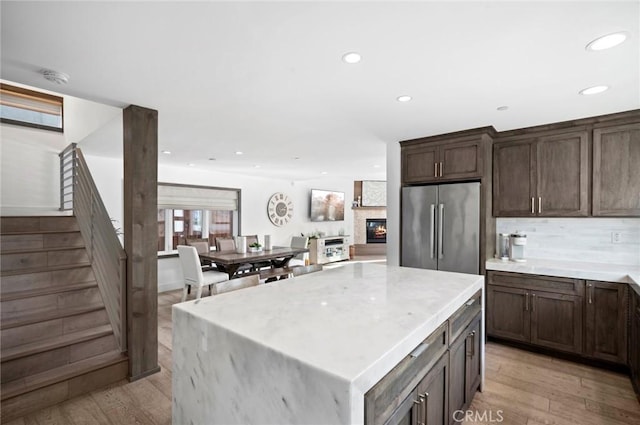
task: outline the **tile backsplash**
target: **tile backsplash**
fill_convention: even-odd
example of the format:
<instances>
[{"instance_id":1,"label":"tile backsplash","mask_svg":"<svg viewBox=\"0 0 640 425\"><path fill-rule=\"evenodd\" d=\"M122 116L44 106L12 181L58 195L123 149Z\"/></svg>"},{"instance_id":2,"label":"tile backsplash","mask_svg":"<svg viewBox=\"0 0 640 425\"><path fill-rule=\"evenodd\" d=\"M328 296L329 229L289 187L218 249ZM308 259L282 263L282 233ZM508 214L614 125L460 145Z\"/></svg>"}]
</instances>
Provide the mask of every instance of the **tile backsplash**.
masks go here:
<instances>
[{"instance_id":1,"label":"tile backsplash","mask_svg":"<svg viewBox=\"0 0 640 425\"><path fill-rule=\"evenodd\" d=\"M524 231L527 235L527 244L525 248L525 256L531 258L551 259L575 261L605 263L640 266L640 218L497 218L496 223L496 232L501 233L511 233L517 230ZM614 243L614 234L619 237L619 242Z\"/></svg>"}]
</instances>

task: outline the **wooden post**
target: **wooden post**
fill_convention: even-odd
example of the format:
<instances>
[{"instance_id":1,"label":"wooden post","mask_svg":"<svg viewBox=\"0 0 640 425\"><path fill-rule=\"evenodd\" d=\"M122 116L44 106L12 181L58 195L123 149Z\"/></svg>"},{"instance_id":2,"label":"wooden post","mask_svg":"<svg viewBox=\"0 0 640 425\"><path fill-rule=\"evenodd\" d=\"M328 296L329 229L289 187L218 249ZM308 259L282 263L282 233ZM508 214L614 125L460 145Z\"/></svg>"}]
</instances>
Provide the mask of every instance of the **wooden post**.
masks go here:
<instances>
[{"instance_id":1,"label":"wooden post","mask_svg":"<svg viewBox=\"0 0 640 425\"><path fill-rule=\"evenodd\" d=\"M127 256L127 320L128 336L129 380L134 381L159 371L158 359L157 312L158 289L157 274L157 154L158 115L157 111L132 105L123 110L124 146L124 243Z\"/></svg>"}]
</instances>

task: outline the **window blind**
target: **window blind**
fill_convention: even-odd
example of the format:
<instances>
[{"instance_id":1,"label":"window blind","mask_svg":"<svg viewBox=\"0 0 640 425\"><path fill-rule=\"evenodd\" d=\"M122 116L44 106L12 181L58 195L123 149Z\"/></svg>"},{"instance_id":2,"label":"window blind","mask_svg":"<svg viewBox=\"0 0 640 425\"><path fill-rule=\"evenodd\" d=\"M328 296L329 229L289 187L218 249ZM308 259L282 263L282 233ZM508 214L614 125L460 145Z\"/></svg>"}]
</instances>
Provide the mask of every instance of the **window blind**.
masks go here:
<instances>
[{"instance_id":1,"label":"window blind","mask_svg":"<svg viewBox=\"0 0 640 425\"><path fill-rule=\"evenodd\" d=\"M238 209L238 190L234 189L229 189L211 188L195 186L186 186L167 184L158 184L158 208L183 209L229 210L234 211Z\"/></svg>"},{"instance_id":2,"label":"window blind","mask_svg":"<svg viewBox=\"0 0 640 425\"><path fill-rule=\"evenodd\" d=\"M61 130L63 125L63 99L64 98L2 83L0 85L0 117L7 122L50 129Z\"/></svg>"}]
</instances>

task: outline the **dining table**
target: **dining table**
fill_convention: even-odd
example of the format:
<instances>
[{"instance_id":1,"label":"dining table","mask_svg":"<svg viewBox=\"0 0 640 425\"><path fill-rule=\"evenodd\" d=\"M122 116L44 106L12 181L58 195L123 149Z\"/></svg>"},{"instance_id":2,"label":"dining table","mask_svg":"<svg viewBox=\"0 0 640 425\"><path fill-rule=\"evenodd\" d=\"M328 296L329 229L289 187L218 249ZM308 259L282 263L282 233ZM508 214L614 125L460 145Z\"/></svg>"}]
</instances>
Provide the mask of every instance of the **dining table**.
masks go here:
<instances>
[{"instance_id":1,"label":"dining table","mask_svg":"<svg viewBox=\"0 0 640 425\"><path fill-rule=\"evenodd\" d=\"M230 279L238 277L238 269L245 264L255 264L263 262L270 262L272 268L283 268L287 267L290 259L299 254L309 252L308 248L281 247L275 246L268 250L264 250L256 252L249 252L239 253L235 251L212 251L208 253L200 253L199 258L208 260L216 264L218 270L228 273Z\"/></svg>"}]
</instances>

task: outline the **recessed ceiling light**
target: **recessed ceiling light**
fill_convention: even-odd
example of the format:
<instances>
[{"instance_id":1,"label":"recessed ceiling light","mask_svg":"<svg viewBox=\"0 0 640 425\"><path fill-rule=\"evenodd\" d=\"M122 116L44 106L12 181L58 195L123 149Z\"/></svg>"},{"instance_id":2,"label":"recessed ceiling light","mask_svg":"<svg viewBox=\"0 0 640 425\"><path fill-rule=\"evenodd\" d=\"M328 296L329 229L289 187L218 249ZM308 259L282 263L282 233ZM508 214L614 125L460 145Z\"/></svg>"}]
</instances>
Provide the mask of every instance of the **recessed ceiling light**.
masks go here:
<instances>
[{"instance_id":1,"label":"recessed ceiling light","mask_svg":"<svg viewBox=\"0 0 640 425\"><path fill-rule=\"evenodd\" d=\"M243 155L243 152L241 151L236 151L235 154L238 155Z\"/></svg>"},{"instance_id":2,"label":"recessed ceiling light","mask_svg":"<svg viewBox=\"0 0 640 425\"><path fill-rule=\"evenodd\" d=\"M163 154L170 155L171 153L171 151L167 150L163 150L162 152Z\"/></svg>"},{"instance_id":3,"label":"recessed ceiling light","mask_svg":"<svg viewBox=\"0 0 640 425\"><path fill-rule=\"evenodd\" d=\"M211 157L207 159L210 161L214 161L217 159L215 157Z\"/></svg>"},{"instance_id":4,"label":"recessed ceiling light","mask_svg":"<svg viewBox=\"0 0 640 425\"><path fill-rule=\"evenodd\" d=\"M396 100L400 102L407 102L412 100L412 97L407 95L398 96Z\"/></svg>"},{"instance_id":5,"label":"recessed ceiling light","mask_svg":"<svg viewBox=\"0 0 640 425\"><path fill-rule=\"evenodd\" d=\"M328 172L326 171L322 171L321 174L324 175L328 174Z\"/></svg>"},{"instance_id":6,"label":"recessed ceiling light","mask_svg":"<svg viewBox=\"0 0 640 425\"><path fill-rule=\"evenodd\" d=\"M624 42L627 38L627 34L623 32L617 32L600 37L594 40L587 44L586 50L593 51L598 51L608 49L616 46Z\"/></svg>"},{"instance_id":7,"label":"recessed ceiling light","mask_svg":"<svg viewBox=\"0 0 640 425\"><path fill-rule=\"evenodd\" d=\"M301 157L297 157L297 156L292 159L297 160L301 159L299 158Z\"/></svg>"},{"instance_id":8,"label":"recessed ceiling light","mask_svg":"<svg viewBox=\"0 0 640 425\"><path fill-rule=\"evenodd\" d=\"M373 164L373 168L380 168L380 165L379 164L375 164L374 166Z\"/></svg>"},{"instance_id":9,"label":"recessed ceiling light","mask_svg":"<svg viewBox=\"0 0 640 425\"><path fill-rule=\"evenodd\" d=\"M500 111L505 111L509 109L509 107L505 105L506 106L501 106L497 107L497 110Z\"/></svg>"},{"instance_id":10,"label":"recessed ceiling light","mask_svg":"<svg viewBox=\"0 0 640 425\"><path fill-rule=\"evenodd\" d=\"M255 166L254 164L254 168L260 168L261 166L256 164Z\"/></svg>"},{"instance_id":11,"label":"recessed ceiling light","mask_svg":"<svg viewBox=\"0 0 640 425\"><path fill-rule=\"evenodd\" d=\"M193 167L196 165L193 163L189 163L188 166Z\"/></svg>"},{"instance_id":12,"label":"recessed ceiling light","mask_svg":"<svg viewBox=\"0 0 640 425\"><path fill-rule=\"evenodd\" d=\"M601 93L609 89L609 87L605 85L598 85L600 86L595 86L584 89L579 92L579 94L584 95L591 95Z\"/></svg>"},{"instance_id":13,"label":"recessed ceiling light","mask_svg":"<svg viewBox=\"0 0 640 425\"><path fill-rule=\"evenodd\" d=\"M346 63L353 64L357 63L361 61L361 56L359 53L355 52L347 52L349 53L345 53L342 57L342 60Z\"/></svg>"}]
</instances>

